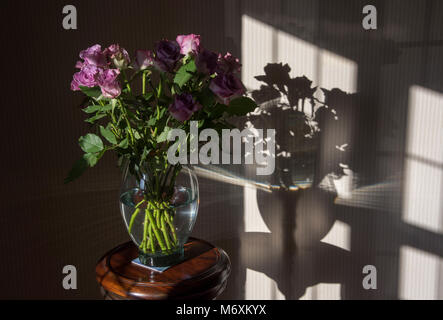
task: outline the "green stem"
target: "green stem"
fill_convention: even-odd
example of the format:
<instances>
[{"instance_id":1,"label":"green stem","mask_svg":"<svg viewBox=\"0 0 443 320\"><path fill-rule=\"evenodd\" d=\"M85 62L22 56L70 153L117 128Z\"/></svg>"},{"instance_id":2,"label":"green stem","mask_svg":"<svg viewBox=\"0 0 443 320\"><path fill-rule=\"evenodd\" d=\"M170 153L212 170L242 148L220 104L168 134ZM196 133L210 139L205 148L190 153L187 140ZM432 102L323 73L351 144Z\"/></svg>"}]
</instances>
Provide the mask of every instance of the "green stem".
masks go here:
<instances>
[{"instance_id":1,"label":"green stem","mask_svg":"<svg viewBox=\"0 0 443 320\"><path fill-rule=\"evenodd\" d=\"M147 207L146 209L146 213L150 223L152 224L152 228L155 236L158 242L161 249L161 250L165 251L166 249L166 247L160 233L149 209Z\"/></svg>"},{"instance_id":2,"label":"green stem","mask_svg":"<svg viewBox=\"0 0 443 320\"><path fill-rule=\"evenodd\" d=\"M148 239L146 247L147 247L147 250L151 249L150 248L151 243L152 239L149 235L149 230L150 226L148 226Z\"/></svg>"},{"instance_id":3,"label":"green stem","mask_svg":"<svg viewBox=\"0 0 443 320\"><path fill-rule=\"evenodd\" d=\"M167 211L165 213L165 218L167 223L171 230L172 235L174 239L174 243L177 244L177 238L175 229L173 225L172 219Z\"/></svg>"},{"instance_id":4,"label":"green stem","mask_svg":"<svg viewBox=\"0 0 443 320\"><path fill-rule=\"evenodd\" d=\"M115 124L111 124L111 127L112 131L116 137L120 139L120 135L118 131L114 125Z\"/></svg>"},{"instance_id":5,"label":"green stem","mask_svg":"<svg viewBox=\"0 0 443 320\"><path fill-rule=\"evenodd\" d=\"M146 90L145 85L146 87L146 72L143 72L142 77L142 94L145 95Z\"/></svg>"},{"instance_id":6,"label":"green stem","mask_svg":"<svg viewBox=\"0 0 443 320\"><path fill-rule=\"evenodd\" d=\"M168 196L171 197L172 197L174 189L176 179L180 171L181 167L179 164L174 167L174 169L173 174L171 178L171 181L169 185Z\"/></svg>"},{"instance_id":7,"label":"green stem","mask_svg":"<svg viewBox=\"0 0 443 320\"><path fill-rule=\"evenodd\" d=\"M148 226L148 219L147 210L146 208L144 223L143 240L141 245L142 247L143 252L147 253L146 252L146 242Z\"/></svg>"},{"instance_id":8,"label":"green stem","mask_svg":"<svg viewBox=\"0 0 443 320\"><path fill-rule=\"evenodd\" d=\"M161 193L165 190L166 184L171 171L172 165L168 165L166 171L166 175L165 173L162 179L163 180L161 184Z\"/></svg>"},{"instance_id":9,"label":"green stem","mask_svg":"<svg viewBox=\"0 0 443 320\"><path fill-rule=\"evenodd\" d=\"M145 199L144 199L140 201L135 207L136 210L133 213L131 217L128 229L128 233L131 233L132 227L136 217L138 214L140 210L140 208L139 208L145 201Z\"/></svg>"},{"instance_id":10,"label":"green stem","mask_svg":"<svg viewBox=\"0 0 443 320\"><path fill-rule=\"evenodd\" d=\"M131 88L125 72L126 71L122 71L122 72L126 85L127 88L129 93L131 93Z\"/></svg>"},{"instance_id":11,"label":"green stem","mask_svg":"<svg viewBox=\"0 0 443 320\"><path fill-rule=\"evenodd\" d=\"M161 218L161 229L163 233L164 238L166 243L166 245L169 251L171 248L171 246L165 224L165 218L163 215Z\"/></svg>"},{"instance_id":12,"label":"green stem","mask_svg":"<svg viewBox=\"0 0 443 320\"><path fill-rule=\"evenodd\" d=\"M128 127L128 131L131 138L131 142L133 145L135 141L133 133L132 128L129 121L126 110L121 101L119 100L118 100L126 123Z\"/></svg>"},{"instance_id":13,"label":"green stem","mask_svg":"<svg viewBox=\"0 0 443 320\"><path fill-rule=\"evenodd\" d=\"M131 233L132 228L134 223L134 221L140 210L140 208L137 208L132 215L130 221L128 229L128 233Z\"/></svg>"},{"instance_id":14,"label":"green stem","mask_svg":"<svg viewBox=\"0 0 443 320\"><path fill-rule=\"evenodd\" d=\"M140 207L146 200L144 199L140 201L135 207L136 209Z\"/></svg>"},{"instance_id":15,"label":"green stem","mask_svg":"<svg viewBox=\"0 0 443 320\"><path fill-rule=\"evenodd\" d=\"M134 144L135 141L131 126L128 117L127 119L127 115L125 111L125 121L128 127L128 131L130 135L132 144Z\"/></svg>"},{"instance_id":16,"label":"green stem","mask_svg":"<svg viewBox=\"0 0 443 320\"><path fill-rule=\"evenodd\" d=\"M157 228L161 229L160 218L160 211L157 209L155 209L154 212L154 216L156 220Z\"/></svg>"},{"instance_id":17,"label":"green stem","mask_svg":"<svg viewBox=\"0 0 443 320\"><path fill-rule=\"evenodd\" d=\"M156 252L155 251L155 246L153 236L152 229L152 225L149 225L148 234L149 234L151 249L152 253Z\"/></svg>"}]
</instances>

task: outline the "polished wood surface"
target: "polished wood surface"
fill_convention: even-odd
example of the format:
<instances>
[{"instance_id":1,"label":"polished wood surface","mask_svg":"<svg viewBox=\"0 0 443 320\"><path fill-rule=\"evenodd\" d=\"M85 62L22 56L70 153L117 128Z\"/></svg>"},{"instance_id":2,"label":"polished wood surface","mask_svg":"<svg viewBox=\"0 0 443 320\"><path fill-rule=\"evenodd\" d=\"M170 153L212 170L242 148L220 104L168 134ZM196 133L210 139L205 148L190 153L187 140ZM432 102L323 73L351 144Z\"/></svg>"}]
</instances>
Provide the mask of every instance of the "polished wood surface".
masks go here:
<instances>
[{"instance_id":1,"label":"polished wood surface","mask_svg":"<svg viewBox=\"0 0 443 320\"><path fill-rule=\"evenodd\" d=\"M104 294L106 299L139 299L154 300L177 299L214 299L224 290L230 271L230 263L228 255L221 249L216 247L205 241L191 237L184 247L185 260L163 272L157 272L131 262L138 256L138 249L131 241L118 246L107 253L98 261L96 268L96 278Z\"/></svg>"}]
</instances>

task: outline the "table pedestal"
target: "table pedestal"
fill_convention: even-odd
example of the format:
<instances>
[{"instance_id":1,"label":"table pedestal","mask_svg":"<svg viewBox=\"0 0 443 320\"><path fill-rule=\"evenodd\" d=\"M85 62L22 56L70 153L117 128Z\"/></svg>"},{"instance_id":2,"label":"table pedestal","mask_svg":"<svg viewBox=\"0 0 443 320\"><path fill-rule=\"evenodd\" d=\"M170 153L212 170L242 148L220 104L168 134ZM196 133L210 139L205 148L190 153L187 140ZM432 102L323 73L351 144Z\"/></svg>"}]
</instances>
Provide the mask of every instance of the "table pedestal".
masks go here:
<instances>
[{"instance_id":1,"label":"table pedestal","mask_svg":"<svg viewBox=\"0 0 443 320\"><path fill-rule=\"evenodd\" d=\"M106 299L135 299L154 300L177 299L214 299L223 292L231 269L228 255L221 249L216 247L205 241L191 237L184 247L184 260L162 272L157 272L131 262L138 256L138 249L133 242L128 242L118 246L110 251L101 258L96 267L96 278Z\"/></svg>"}]
</instances>

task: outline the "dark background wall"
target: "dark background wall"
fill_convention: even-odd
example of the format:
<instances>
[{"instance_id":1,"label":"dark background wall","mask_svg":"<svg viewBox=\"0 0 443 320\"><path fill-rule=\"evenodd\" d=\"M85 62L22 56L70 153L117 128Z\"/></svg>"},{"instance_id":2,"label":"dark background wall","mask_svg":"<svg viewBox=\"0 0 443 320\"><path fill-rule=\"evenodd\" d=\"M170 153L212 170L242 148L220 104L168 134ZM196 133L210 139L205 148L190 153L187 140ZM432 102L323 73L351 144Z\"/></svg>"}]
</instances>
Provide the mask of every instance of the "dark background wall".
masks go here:
<instances>
[{"instance_id":1,"label":"dark background wall","mask_svg":"<svg viewBox=\"0 0 443 320\"><path fill-rule=\"evenodd\" d=\"M326 199L327 209L315 207L316 200L307 201L305 212L329 211L326 219L321 213L313 224L339 220L351 227L351 252L317 244L296 259L294 251L275 256L261 250L252 261L247 255L263 241L277 252L293 241L292 236L284 238L274 228L270 239L244 233L244 188L201 178L201 207L194 234L223 247L231 256L233 271L228 287L222 298L245 298L246 268L263 272L275 281L287 298L298 298L312 285L331 282L342 284L342 298L399 298L399 246L406 244L443 257L442 233L423 231L405 226L401 220L409 89L413 84L443 93L443 5L439 0L413 1L373 1L379 12L379 30L366 32L361 27L363 0L310 1L111 1L2 1L0 17L3 47L1 51L2 79L1 111L2 169L0 225L0 298L101 298L94 277L95 263L104 252L128 239L118 208L118 195L121 177L112 155L107 155L98 166L73 183L64 186L63 180L71 165L82 154L75 141L88 130L78 106L82 97L68 89L79 51L96 43L106 46L117 42L131 52L139 48L152 48L155 41L162 38L174 39L177 34L200 33L205 47L222 52L229 51L242 58L242 15L246 15L274 28L353 61L358 65L357 88L359 95L357 116L348 120L353 123L352 136L356 141L348 157L354 171L360 174L359 187L370 186L388 180L399 184L375 209L353 204L345 206L335 205L333 197ZM281 208L283 204L295 207L298 195L290 194L257 199L273 205L260 208L268 226L296 213ZM361 290L361 266L368 263L377 264L383 287L375 293ZM63 265L76 265L78 273L78 290L65 291L61 285ZM63 30L62 25L62 7L67 4L75 4L78 14L78 30ZM323 152L319 160L322 176L328 173L327 167L331 154ZM272 266L271 260L291 266L290 270ZM328 134L335 135L339 129L332 126ZM393 204L401 203L397 209L389 211ZM282 61L295 65L299 61ZM328 222L325 232L333 225Z\"/></svg>"}]
</instances>

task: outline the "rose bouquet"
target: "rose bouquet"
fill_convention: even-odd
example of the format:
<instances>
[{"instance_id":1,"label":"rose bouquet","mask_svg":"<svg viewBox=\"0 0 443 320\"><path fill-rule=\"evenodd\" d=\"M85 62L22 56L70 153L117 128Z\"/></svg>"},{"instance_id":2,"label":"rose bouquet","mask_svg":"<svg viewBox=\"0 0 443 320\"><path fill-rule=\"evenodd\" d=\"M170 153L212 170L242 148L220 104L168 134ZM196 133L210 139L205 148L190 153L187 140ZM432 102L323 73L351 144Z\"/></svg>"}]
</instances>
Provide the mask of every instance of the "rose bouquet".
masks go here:
<instances>
[{"instance_id":1,"label":"rose bouquet","mask_svg":"<svg viewBox=\"0 0 443 320\"><path fill-rule=\"evenodd\" d=\"M118 158L118 164L133 180L134 190L129 194L127 228L134 242L139 246L140 256L165 255L172 254L181 248L187 237L178 235L179 227L175 221L179 203L183 197L177 184L177 178L182 169L182 165L168 163L167 151L174 142L168 140L168 133L176 127L185 131L189 143L190 121L198 121L198 129L211 128L218 130L233 127L228 121L229 117L245 115L256 108L254 101L244 96L245 89L238 76L241 66L240 61L229 53L222 55L201 47L199 35L178 35L176 41L162 40L157 43L154 50L137 50L132 59L125 49L116 44L111 45L103 50L98 44L80 52L80 60L75 65L79 70L72 76L71 89L86 94L83 111L89 116L85 121L91 124L91 132L79 138L79 144L84 153L80 160L76 162L66 178L67 183L81 175L86 168L95 166L107 151L114 151Z\"/></svg>"}]
</instances>

